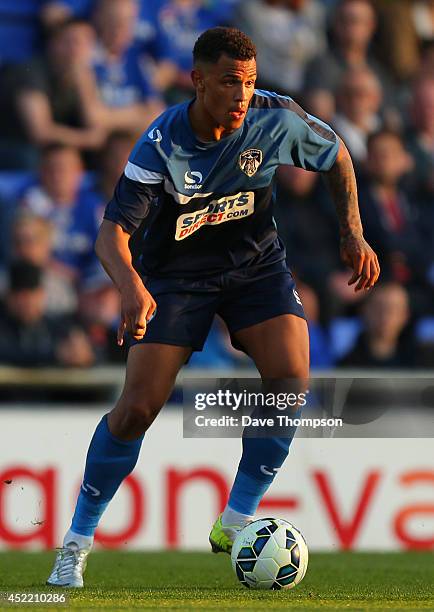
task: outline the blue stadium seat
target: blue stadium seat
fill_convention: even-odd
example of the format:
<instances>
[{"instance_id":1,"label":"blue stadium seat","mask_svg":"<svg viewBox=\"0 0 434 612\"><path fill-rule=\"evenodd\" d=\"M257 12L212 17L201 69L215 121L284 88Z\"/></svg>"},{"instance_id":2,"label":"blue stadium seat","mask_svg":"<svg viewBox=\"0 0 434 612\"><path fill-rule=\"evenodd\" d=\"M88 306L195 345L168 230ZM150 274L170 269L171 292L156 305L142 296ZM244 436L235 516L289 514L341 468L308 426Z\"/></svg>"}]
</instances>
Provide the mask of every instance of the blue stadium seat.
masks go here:
<instances>
[{"instance_id":1,"label":"blue stadium seat","mask_svg":"<svg viewBox=\"0 0 434 612\"><path fill-rule=\"evenodd\" d=\"M331 321L330 326L331 351L335 359L338 360L345 356L354 346L358 336L362 328L362 324L359 318L353 317L337 317Z\"/></svg>"},{"instance_id":2,"label":"blue stadium seat","mask_svg":"<svg viewBox=\"0 0 434 612\"><path fill-rule=\"evenodd\" d=\"M415 333L416 339L420 342L434 342L434 317L427 316L422 318L417 321L415 328Z\"/></svg>"},{"instance_id":3,"label":"blue stadium seat","mask_svg":"<svg viewBox=\"0 0 434 612\"><path fill-rule=\"evenodd\" d=\"M6 199L16 199L25 188L35 182L36 178L34 173L25 171L0 171L0 196Z\"/></svg>"},{"instance_id":4,"label":"blue stadium seat","mask_svg":"<svg viewBox=\"0 0 434 612\"><path fill-rule=\"evenodd\" d=\"M42 0L21 0L17 1L9 0L0 0L0 63L15 63L25 61L31 58L40 45L39 16L39 12L43 4Z\"/></svg>"}]
</instances>

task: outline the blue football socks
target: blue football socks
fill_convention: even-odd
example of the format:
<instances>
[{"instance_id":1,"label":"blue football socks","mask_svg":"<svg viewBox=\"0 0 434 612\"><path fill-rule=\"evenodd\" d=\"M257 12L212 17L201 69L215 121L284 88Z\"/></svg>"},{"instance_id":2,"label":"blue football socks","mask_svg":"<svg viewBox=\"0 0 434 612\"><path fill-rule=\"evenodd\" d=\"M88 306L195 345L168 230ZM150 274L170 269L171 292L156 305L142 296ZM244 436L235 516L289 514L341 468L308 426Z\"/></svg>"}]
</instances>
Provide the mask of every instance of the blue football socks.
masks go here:
<instances>
[{"instance_id":1,"label":"blue football socks","mask_svg":"<svg viewBox=\"0 0 434 612\"><path fill-rule=\"evenodd\" d=\"M124 479L131 473L137 462L143 438L143 434L139 439L131 441L123 441L112 435L108 427L106 414L98 424L90 444L87 456L85 471L81 488L71 526L71 532L85 536L93 536L99 521L105 509Z\"/></svg>"},{"instance_id":2,"label":"blue football socks","mask_svg":"<svg viewBox=\"0 0 434 612\"><path fill-rule=\"evenodd\" d=\"M275 478L276 474L284 462L289 452L289 448L295 433L295 427L288 438L255 438L243 436L243 451L236 476L228 502L227 507L243 515L253 516L262 498Z\"/></svg>"}]
</instances>

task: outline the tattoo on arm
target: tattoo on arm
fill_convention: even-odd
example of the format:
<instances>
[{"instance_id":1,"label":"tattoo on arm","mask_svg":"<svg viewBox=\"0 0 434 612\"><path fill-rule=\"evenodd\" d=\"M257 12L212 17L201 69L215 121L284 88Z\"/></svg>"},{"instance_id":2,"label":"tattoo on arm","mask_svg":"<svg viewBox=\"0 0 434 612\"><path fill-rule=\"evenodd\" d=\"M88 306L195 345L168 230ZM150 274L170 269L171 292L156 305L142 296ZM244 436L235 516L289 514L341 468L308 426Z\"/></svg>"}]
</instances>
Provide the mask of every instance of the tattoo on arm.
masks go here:
<instances>
[{"instance_id":1,"label":"tattoo on arm","mask_svg":"<svg viewBox=\"0 0 434 612\"><path fill-rule=\"evenodd\" d=\"M356 179L352 162L350 155L344 143L340 139L340 146L336 162L328 172L322 173L327 184L333 199L335 205L340 227L340 233L342 238L352 235L362 235L363 230L362 228L358 204Z\"/></svg>"}]
</instances>

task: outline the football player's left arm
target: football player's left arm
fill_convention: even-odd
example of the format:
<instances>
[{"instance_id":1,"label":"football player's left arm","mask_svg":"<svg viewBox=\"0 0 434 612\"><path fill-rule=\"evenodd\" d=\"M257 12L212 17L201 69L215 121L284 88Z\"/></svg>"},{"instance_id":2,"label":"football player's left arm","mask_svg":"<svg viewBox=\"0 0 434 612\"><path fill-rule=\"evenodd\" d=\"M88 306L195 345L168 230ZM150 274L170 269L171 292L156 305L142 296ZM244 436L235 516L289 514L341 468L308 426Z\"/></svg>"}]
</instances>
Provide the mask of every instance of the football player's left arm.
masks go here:
<instances>
[{"instance_id":1,"label":"football player's left arm","mask_svg":"<svg viewBox=\"0 0 434 612\"><path fill-rule=\"evenodd\" d=\"M340 250L342 261L353 270L353 275L347 284L352 285L356 283L355 290L370 289L377 282L380 272L379 262L376 254L363 237L363 231L358 204L356 179L352 162L350 155L343 141L339 138L339 148L336 160L330 169L323 174L335 205L339 223L340 239Z\"/></svg>"}]
</instances>

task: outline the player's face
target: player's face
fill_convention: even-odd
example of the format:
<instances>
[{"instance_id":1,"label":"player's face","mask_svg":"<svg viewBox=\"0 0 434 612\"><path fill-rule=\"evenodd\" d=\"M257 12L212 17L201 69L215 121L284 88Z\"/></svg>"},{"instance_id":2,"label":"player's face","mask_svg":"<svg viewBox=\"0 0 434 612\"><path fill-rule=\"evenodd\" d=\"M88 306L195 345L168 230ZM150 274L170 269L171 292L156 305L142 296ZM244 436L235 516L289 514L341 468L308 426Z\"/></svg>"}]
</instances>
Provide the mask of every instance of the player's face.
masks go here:
<instances>
[{"instance_id":1,"label":"player's face","mask_svg":"<svg viewBox=\"0 0 434 612\"><path fill-rule=\"evenodd\" d=\"M215 64L208 64L195 72L196 76L195 83L198 97L208 115L216 126L223 127L225 131L233 131L241 126L245 117L251 99L253 95L256 77L256 63L255 59L244 61L233 59L223 54Z\"/></svg>"}]
</instances>

